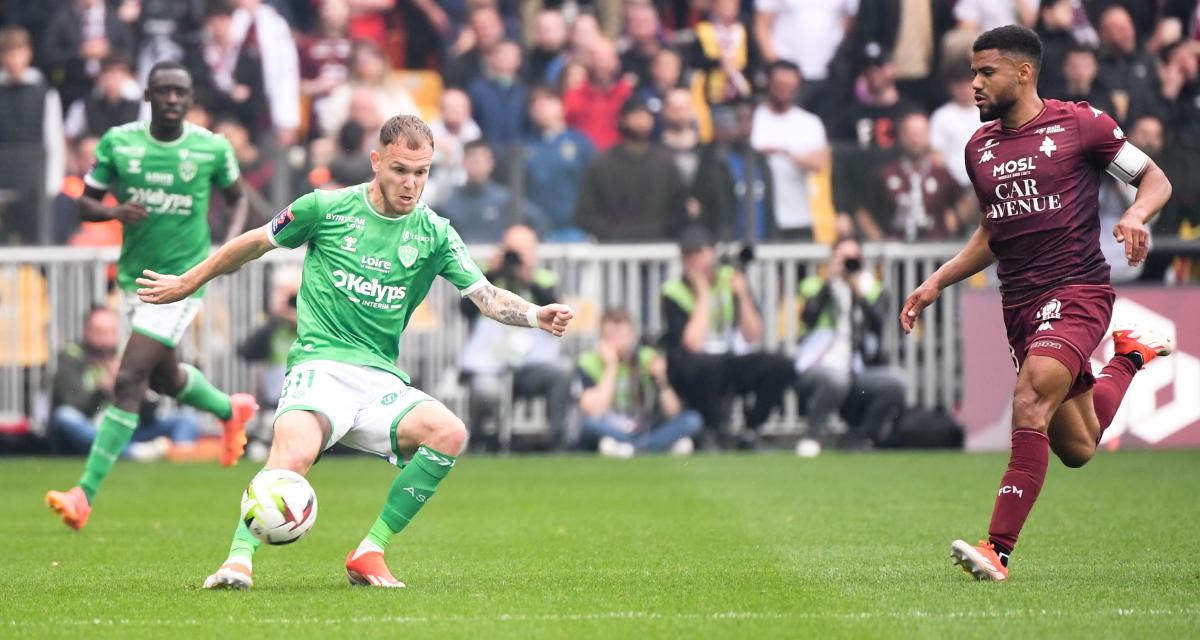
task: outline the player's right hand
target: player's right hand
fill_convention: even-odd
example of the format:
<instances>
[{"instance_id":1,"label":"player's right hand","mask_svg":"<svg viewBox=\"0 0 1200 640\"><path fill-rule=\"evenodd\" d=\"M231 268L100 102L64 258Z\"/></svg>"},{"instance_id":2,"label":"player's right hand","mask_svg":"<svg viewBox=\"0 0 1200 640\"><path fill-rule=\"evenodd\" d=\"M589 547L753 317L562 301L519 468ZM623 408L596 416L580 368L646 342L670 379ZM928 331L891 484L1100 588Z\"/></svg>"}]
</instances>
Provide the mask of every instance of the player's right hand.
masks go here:
<instances>
[{"instance_id":1,"label":"player's right hand","mask_svg":"<svg viewBox=\"0 0 1200 640\"><path fill-rule=\"evenodd\" d=\"M148 214L146 209L142 204L130 201L128 201L120 204L112 210L113 218L120 221L125 224L137 224L146 218Z\"/></svg>"},{"instance_id":2,"label":"player's right hand","mask_svg":"<svg viewBox=\"0 0 1200 640\"><path fill-rule=\"evenodd\" d=\"M922 311L936 300L940 295L940 289L926 282L913 291L908 297L900 315L900 322L906 334L911 333Z\"/></svg>"},{"instance_id":3,"label":"player's right hand","mask_svg":"<svg viewBox=\"0 0 1200 640\"><path fill-rule=\"evenodd\" d=\"M134 280L140 287L137 291L138 298L144 302L155 304L167 304L185 299L195 292L195 288L187 284L180 276L165 274L159 274L146 268L142 277Z\"/></svg>"}]
</instances>

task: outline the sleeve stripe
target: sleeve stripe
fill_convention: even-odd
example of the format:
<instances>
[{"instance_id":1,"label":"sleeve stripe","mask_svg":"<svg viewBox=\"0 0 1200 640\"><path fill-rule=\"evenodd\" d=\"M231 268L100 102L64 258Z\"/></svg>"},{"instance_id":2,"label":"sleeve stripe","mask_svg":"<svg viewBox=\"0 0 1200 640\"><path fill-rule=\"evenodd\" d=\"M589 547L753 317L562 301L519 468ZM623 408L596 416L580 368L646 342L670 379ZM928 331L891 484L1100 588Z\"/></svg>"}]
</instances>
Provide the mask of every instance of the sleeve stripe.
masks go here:
<instances>
[{"instance_id":1,"label":"sleeve stripe","mask_svg":"<svg viewBox=\"0 0 1200 640\"><path fill-rule=\"evenodd\" d=\"M481 277L472 284L460 291L460 295L465 298L479 290L490 284L486 277Z\"/></svg>"},{"instance_id":2,"label":"sleeve stripe","mask_svg":"<svg viewBox=\"0 0 1200 640\"><path fill-rule=\"evenodd\" d=\"M99 181L90 172L85 175L83 179L86 185L98 189L108 189L110 185Z\"/></svg>"},{"instance_id":3,"label":"sleeve stripe","mask_svg":"<svg viewBox=\"0 0 1200 640\"><path fill-rule=\"evenodd\" d=\"M1130 184L1140 176L1149 164L1149 157L1137 147L1126 141L1108 167L1107 172L1115 178L1126 184Z\"/></svg>"}]
</instances>

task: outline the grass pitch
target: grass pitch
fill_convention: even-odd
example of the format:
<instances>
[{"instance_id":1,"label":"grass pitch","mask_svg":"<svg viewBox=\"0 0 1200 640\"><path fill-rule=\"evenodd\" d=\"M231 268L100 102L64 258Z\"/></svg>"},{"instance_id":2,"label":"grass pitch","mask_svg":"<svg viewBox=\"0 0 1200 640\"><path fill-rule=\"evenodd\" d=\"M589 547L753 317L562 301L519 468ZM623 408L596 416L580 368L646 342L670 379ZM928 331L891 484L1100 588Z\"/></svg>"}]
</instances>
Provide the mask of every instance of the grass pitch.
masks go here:
<instances>
[{"instance_id":1,"label":"grass pitch","mask_svg":"<svg viewBox=\"0 0 1200 640\"><path fill-rule=\"evenodd\" d=\"M297 544L259 551L253 592L205 592L199 585L224 557L243 487L256 468L120 463L108 481L86 530L69 532L41 503L46 488L67 488L80 472L81 460L0 460L0 537L4 570L0 585L0 637L228 638L371 637L571 638L582 637L948 637L957 638L1100 637L1179 638L1200 636L1200 500L1200 452L1138 452L1101 455L1084 469L1071 471L1052 461L1048 481L1017 551L1008 584L976 583L950 564L949 543L957 536L973 541L984 535L1006 456L953 454L829 455L812 461L781 454L616 461L591 458L464 458L428 506L388 550L389 563L408 589L389 591L348 587L342 569L343 559L372 523L395 471L372 458L327 458L309 475L319 495L319 518L312 532Z\"/></svg>"}]
</instances>

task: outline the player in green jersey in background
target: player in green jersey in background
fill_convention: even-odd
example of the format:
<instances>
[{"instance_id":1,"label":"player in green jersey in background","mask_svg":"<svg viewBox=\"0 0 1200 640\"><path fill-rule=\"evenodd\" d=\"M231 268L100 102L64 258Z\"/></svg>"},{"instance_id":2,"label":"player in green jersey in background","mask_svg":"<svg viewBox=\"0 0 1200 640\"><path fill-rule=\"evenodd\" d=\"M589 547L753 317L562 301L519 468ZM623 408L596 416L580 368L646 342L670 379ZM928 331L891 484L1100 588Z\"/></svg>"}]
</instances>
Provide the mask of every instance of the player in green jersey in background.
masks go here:
<instances>
[{"instance_id":1,"label":"player in green jersey in background","mask_svg":"<svg viewBox=\"0 0 1200 640\"><path fill-rule=\"evenodd\" d=\"M536 306L488 282L449 223L420 201L432 162L433 140L429 127L416 116L396 116L383 125L378 146L370 155L375 177L370 183L329 191L317 191L301 197L266 226L245 233L181 276L161 274L149 269L138 281L142 301L170 305L186 298L216 276L231 272L277 247L295 248L308 243L297 309L298 336L288 356L288 372L274 423L274 441L265 467L306 474L322 451L337 442L380 456L401 467L380 514L362 542L346 557L346 575L352 584L403 588L385 564L383 551L393 536L407 525L453 467L468 438L464 424L441 403L411 386L408 376L396 367L399 337L438 275L447 279L478 306L483 315L509 325L536 327L561 337L573 315L563 304ZM250 588L253 556L259 544L244 524L239 522L227 561L203 583L206 588Z\"/></svg>"},{"instance_id":2,"label":"player in green jersey in background","mask_svg":"<svg viewBox=\"0 0 1200 640\"><path fill-rule=\"evenodd\" d=\"M86 189L78 204L83 221L119 220L123 226L123 240L118 265L118 284L124 295L122 303L131 320L132 333L124 351L114 386L114 404L106 409L78 485L66 492L49 491L45 502L76 531L86 525L95 495L136 429L140 404L148 388L215 415L223 422L221 465L231 466L241 457L245 444L244 426L258 408L253 396L242 393L229 396L215 388L194 366L179 364L176 347L200 306L200 291L167 306L148 305L137 298L135 280L144 269L181 273L207 258L211 242L207 217L210 191L215 184L230 207L229 239L242 232L248 210L237 161L226 138L184 121L193 99L192 78L181 64L164 61L151 70L144 99L150 103L151 122L134 122L109 129L97 144L95 165L85 178ZM119 204L111 208L100 204L106 192L112 192Z\"/></svg>"}]
</instances>

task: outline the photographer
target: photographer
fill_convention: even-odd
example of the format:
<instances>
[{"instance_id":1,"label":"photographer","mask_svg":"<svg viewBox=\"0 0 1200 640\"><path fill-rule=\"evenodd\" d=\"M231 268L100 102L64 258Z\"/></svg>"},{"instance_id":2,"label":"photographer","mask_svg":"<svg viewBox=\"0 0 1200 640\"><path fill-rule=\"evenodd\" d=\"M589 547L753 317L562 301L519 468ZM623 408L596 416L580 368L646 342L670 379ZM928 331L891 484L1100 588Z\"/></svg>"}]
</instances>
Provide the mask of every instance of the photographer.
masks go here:
<instances>
[{"instance_id":1,"label":"photographer","mask_svg":"<svg viewBox=\"0 0 1200 640\"><path fill-rule=\"evenodd\" d=\"M881 286L872 273L863 269L862 250L857 239L846 237L836 243L825 276L811 276L799 284L799 296L803 303L801 321L807 331L797 350L796 367L800 399L808 419L808 432L796 451L806 457L818 455L831 417L840 410L851 427L839 445L845 448L866 448L879 441L904 408L905 380L900 374L883 365L880 342L886 303Z\"/></svg>"},{"instance_id":2,"label":"photographer","mask_svg":"<svg viewBox=\"0 0 1200 640\"><path fill-rule=\"evenodd\" d=\"M754 346L762 337L763 321L752 297L744 274L733 266L719 264L711 235L703 225L695 224L683 230L680 241L684 278L664 283L662 291L663 312L667 327L662 343L668 354L670 381L688 405L699 411L709 429L723 431L729 402L736 396L742 396L745 428L738 446L756 448L757 430L782 403L783 392L794 382L794 371L790 359L785 356L756 350Z\"/></svg>"},{"instance_id":3,"label":"photographer","mask_svg":"<svg viewBox=\"0 0 1200 640\"><path fill-rule=\"evenodd\" d=\"M552 449L565 449L568 444L568 418L571 407L571 365L560 358L560 342L548 333L507 326L481 316L475 304L464 297L461 308L471 325L467 342L461 353L460 370L470 390L468 425L474 442L486 449L495 449L498 444L496 423L504 395L510 393L518 398L545 397ZM558 300L556 275L538 267L538 236L531 227L516 224L505 231L485 277L495 286L509 290L538 305L550 304ZM505 383L511 374L511 389Z\"/></svg>"}]
</instances>

